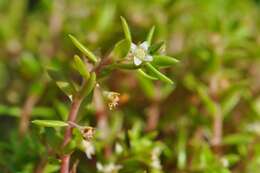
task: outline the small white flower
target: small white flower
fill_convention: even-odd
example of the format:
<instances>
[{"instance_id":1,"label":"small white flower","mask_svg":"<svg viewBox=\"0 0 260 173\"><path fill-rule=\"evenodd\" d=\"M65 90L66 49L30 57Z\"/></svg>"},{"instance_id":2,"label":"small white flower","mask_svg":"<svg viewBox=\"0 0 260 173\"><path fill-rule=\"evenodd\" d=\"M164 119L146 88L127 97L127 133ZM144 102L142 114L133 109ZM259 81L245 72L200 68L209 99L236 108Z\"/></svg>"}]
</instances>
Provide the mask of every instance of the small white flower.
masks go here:
<instances>
[{"instance_id":1,"label":"small white flower","mask_svg":"<svg viewBox=\"0 0 260 173\"><path fill-rule=\"evenodd\" d=\"M153 60L153 57L152 56L148 54L148 44L146 41L144 42L143 43L139 45L135 45L134 43L131 43L131 47L130 54L132 55L133 59L135 65L137 66L141 64L143 63L141 62L149 62Z\"/></svg>"},{"instance_id":2,"label":"small white flower","mask_svg":"<svg viewBox=\"0 0 260 173\"><path fill-rule=\"evenodd\" d=\"M115 165L114 163L110 163L106 165L102 165L101 163L97 162L96 166L98 171L104 173L116 173L123 167L120 165Z\"/></svg>"},{"instance_id":3,"label":"small white flower","mask_svg":"<svg viewBox=\"0 0 260 173\"><path fill-rule=\"evenodd\" d=\"M161 153L161 148L157 147L156 147L152 150L152 154L151 161L152 159L151 166L153 168L159 170L161 170L161 165L159 157Z\"/></svg>"},{"instance_id":4,"label":"small white flower","mask_svg":"<svg viewBox=\"0 0 260 173\"><path fill-rule=\"evenodd\" d=\"M221 162L224 167L228 167L229 166L229 162L224 156L222 159L221 157Z\"/></svg>"},{"instance_id":5,"label":"small white flower","mask_svg":"<svg viewBox=\"0 0 260 173\"><path fill-rule=\"evenodd\" d=\"M253 123L248 125L247 128L248 131L254 133L258 135L260 135L260 122L255 122Z\"/></svg>"},{"instance_id":6,"label":"small white flower","mask_svg":"<svg viewBox=\"0 0 260 173\"><path fill-rule=\"evenodd\" d=\"M82 140L82 145L84 149L86 155L88 159L92 159L92 155L96 154L95 153L95 149L93 145L90 141L84 140Z\"/></svg>"},{"instance_id":7,"label":"small white flower","mask_svg":"<svg viewBox=\"0 0 260 173\"><path fill-rule=\"evenodd\" d=\"M121 154L123 152L123 148L122 145L121 145L118 143L116 143L115 147L115 151L117 154Z\"/></svg>"}]
</instances>

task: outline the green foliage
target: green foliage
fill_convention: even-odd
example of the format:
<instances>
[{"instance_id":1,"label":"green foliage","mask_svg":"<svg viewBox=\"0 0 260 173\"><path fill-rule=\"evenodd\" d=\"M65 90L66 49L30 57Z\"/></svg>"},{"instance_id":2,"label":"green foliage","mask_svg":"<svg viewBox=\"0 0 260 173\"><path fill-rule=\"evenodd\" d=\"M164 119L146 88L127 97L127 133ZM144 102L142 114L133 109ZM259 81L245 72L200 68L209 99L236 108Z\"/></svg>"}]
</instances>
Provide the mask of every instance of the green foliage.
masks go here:
<instances>
[{"instance_id":1,"label":"green foliage","mask_svg":"<svg viewBox=\"0 0 260 173\"><path fill-rule=\"evenodd\" d=\"M260 4L258 0L239 1L231 0L208 1L202 0L195 1L145 0L141 1L129 0L75 0L71 1L55 0L30 1L26 0L1 0L0 5L0 134L0 173L19 173L37 172L50 173L59 172L62 158L65 154L71 155L70 164L71 171L82 173L86 172L159 173L167 172L184 173L258 173L260 169L260 146L259 142L260 128L259 64ZM68 143L64 142L64 134L69 127L73 129ZM69 118L74 111L78 109L76 117Z\"/></svg>"}]
</instances>

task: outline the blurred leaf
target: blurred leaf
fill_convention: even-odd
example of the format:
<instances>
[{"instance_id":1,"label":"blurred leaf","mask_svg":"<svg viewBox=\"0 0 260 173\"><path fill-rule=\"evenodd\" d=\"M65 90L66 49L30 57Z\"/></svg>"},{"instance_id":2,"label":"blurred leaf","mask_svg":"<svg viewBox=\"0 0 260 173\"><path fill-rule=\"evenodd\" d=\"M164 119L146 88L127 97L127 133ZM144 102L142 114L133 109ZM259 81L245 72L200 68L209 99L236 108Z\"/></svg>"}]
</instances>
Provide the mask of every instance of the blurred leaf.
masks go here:
<instances>
[{"instance_id":1,"label":"blurred leaf","mask_svg":"<svg viewBox=\"0 0 260 173\"><path fill-rule=\"evenodd\" d=\"M150 30L147 36L147 39L146 40L149 46L151 45L154 34L155 28L155 26L153 26Z\"/></svg>"},{"instance_id":2,"label":"blurred leaf","mask_svg":"<svg viewBox=\"0 0 260 173\"><path fill-rule=\"evenodd\" d=\"M144 77L140 75L137 75L138 83L140 86L142 90L147 97L152 99L153 97L154 99L155 94L155 90L154 85L151 80Z\"/></svg>"},{"instance_id":3,"label":"blurred leaf","mask_svg":"<svg viewBox=\"0 0 260 173\"><path fill-rule=\"evenodd\" d=\"M67 82L63 81L57 81L56 83L59 88L71 99L72 99L72 98L76 92L75 91L75 90L71 84Z\"/></svg>"},{"instance_id":4,"label":"blurred leaf","mask_svg":"<svg viewBox=\"0 0 260 173\"><path fill-rule=\"evenodd\" d=\"M68 123L62 121L52 120L33 120L32 123L38 125L38 126L49 127L64 127L68 126Z\"/></svg>"},{"instance_id":5,"label":"blurred leaf","mask_svg":"<svg viewBox=\"0 0 260 173\"><path fill-rule=\"evenodd\" d=\"M149 54L153 54L151 55L158 53L158 52L160 49L164 44L163 40L162 42L157 43L150 46L148 50Z\"/></svg>"},{"instance_id":6,"label":"blurred leaf","mask_svg":"<svg viewBox=\"0 0 260 173\"><path fill-rule=\"evenodd\" d=\"M34 82L36 83L33 83L30 89L31 92L37 95L41 95L44 90L44 86L45 87L42 83L38 82Z\"/></svg>"},{"instance_id":7,"label":"blurred leaf","mask_svg":"<svg viewBox=\"0 0 260 173\"><path fill-rule=\"evenodd\" d=\"M23 53L20 59L21 61L21 67L22 71L26 76L35 77L40 73L41 69L41 67L40 62L37 61L35 57L33 57L33 55L29 53Z\"/></svg>"},{"instance_id":8,"label":"blurred leaf","mask_svg":"<svg viewBox=\"0 0 260 173\"><path fill-rule=\"evenodd\" d=\"M223 142L224 144L228 145L232 145L247 144L251 141L252 141L252 136L247 134L239 133L235 134L231 134L224 137Z\"/></svg>"},{"instance_id":9,"label":"blurred leaf","mask_svg":"<svg viewBox=\"0 0 260 173\"><path fill-rule=\"evenodd\" d=\"M113 21L115 15L116 9L116 8L115 4L107 2L107 3L104 4L103 8L99 10L97 21L96 28L99 32L103 32L107 31L107 29L114 23L110 22Z\"/></svg>"},{"instance_id":10,"label":"blurred leaf","mask_svg":"<svg viewBox=\"0 0 260 173\"><path fill-rule=\"evenodd\" d=\"M65 78L64 74L61 74L63 73L59 70L55 68L49 67L47 67L46 70L49 76L52 80L57 81L65 80Z\"/></svg>"},{"instance_id":11,"label":"blurred leaf","mask_svg":"<svg viewBox=\"0 0 260 173\"><path fill-rule=\"evenodd\" d=\"M50 164L50 163L46 165L44 169L43 173L54 173L58 171L60 167L59 165L55 164Z\"/></svg>"},{"instance_id":12,"label":"blurred leaf","mask_svg":"<svg viewBox=\"0 0 260 173\"><path fill-rule=\"evenodd\" d=\"M243 91L243 87L235 85L234 85L223 94L224 96L222 100L221 101L221 107L223 108L221 108L224 115L224 116L230 113L234 107L238 104L239 101L241 96L241 92Z\"/></svg>"}]
</instances>

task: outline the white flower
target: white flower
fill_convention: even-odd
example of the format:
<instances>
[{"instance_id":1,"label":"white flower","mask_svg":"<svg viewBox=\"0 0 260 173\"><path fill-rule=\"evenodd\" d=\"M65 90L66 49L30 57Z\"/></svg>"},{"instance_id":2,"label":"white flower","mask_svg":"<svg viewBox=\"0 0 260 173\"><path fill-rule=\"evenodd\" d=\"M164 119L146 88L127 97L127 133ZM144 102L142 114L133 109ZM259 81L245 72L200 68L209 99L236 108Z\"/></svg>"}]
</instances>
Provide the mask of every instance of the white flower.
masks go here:
<instances>
[{"instance_id":1,"label":"white flower","mask_svg":"<svg viewBox=\"0 0 260 173\"><path fill-rule=\"evenodd\" d=\"M101 163L97 162L96 166L99 172L106 173L116 173L123 167L120 165L115 165L114 163L110 163L106 165L102 165Z\"/></svg>"},{"instance_id":2,"label":"white flower","mask_svg":"<svg viewBox=\"0 0 260 173\"><path fill-rule=\"evenodd\" d=\"M152 154L151 161L152 159L151 166L153 168L159 170L161 169L161 165L159 157L161 153L161 148L157 147L156 147L152 150Z\"/></svg>"},{"instance_id":3,"label":"white flower","mask_svg":"<svg viewBox=\"0 0 260 173\"><path fill-rule=\"evenodd\" d=\"M153 60L153 57L152 56L148 54L148 44L146 41L144 42L143 43L139 45L135 45L134 43L131 43L131 47L130 52L133 57L134 64L137 66L141 64L143 63L141 62L149 62Z\"/></svg>"},{"instance_id":4,"label":"white flower","mask_svg":"<svg viewBox=\"0 0 260 173\"><path fill-rule=\"evenodd\" d=\"M115 148L115 150L117 154L121 154L123 151L123 147L118 143L116 143Z\"/></svg>"},{"instance_id":5,"label":"white flower","mask_svg":"<svg viewBox=\"0 0 260 173\"><path fill-rule=\"evenodd\" d=\"M260 122L255 122L253 123L248 125L247 128L248 131L254 133L258 135L260 135Z\"/></svg>"},{"instance_id":6,"label":"white flower","mask_svg":"<svg viewBox=\"0 0 260 173\"><path fill-rule=\"evenodd\" d=\"M84 149L86 155L88 159L92 159L92 155L96 154L95 153L95 149L93 145L90 141L84 140L82 140L82 145Z\"/></svg>"}]
</instances>

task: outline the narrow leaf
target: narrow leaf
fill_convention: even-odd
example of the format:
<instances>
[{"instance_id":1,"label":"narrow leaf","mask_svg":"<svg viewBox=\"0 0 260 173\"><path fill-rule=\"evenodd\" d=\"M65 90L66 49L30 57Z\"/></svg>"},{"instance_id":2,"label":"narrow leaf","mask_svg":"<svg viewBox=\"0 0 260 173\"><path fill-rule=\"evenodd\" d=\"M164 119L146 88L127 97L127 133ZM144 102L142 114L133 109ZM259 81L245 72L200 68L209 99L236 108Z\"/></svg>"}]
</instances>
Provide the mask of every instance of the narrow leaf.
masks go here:
<instances>
[{"instance_id":1,"label":"narrow leaf","mask_svg":"<svg viewBox=\"0 0 260 173\"><path fill-rule=\"evenodd\" d=\"M88 79L90 75L86 67L86 65L81 59L78 55L75 55L74 57L74 61L73 66L80 74L81 75L86 79Z\"/></svg>"},{"instance_id":2,"label":"narrow leaf","mask_svg":"<svg viewBox=\"0 0 260 173\"><path fill-rule=\"evenodd\" d=\"M130 30L128 25L124 17L121 16L120 18L121 18L122 25L125 36L128 41L129 39L129 42L132 42Z\"/></svg>"},{"instance_id":3,"label":"narrow leaf","mask_svg":"<svg viewBox=\"0 0 260 173\"><path fill-rule=\"evenodd\" d=\"M141 69L138 69L137 71L139 75L140 75L148 79L153 80L158 80L158 78L156 78L146 73Z\"/></svg>"},{"instance_id":4,"label":"narrow leaf","mask_svg":"<svg viewBox=\"0 0 260 173\"><path fill-rule=\"evenodd\" d=\"M52 120L33 120L32 123L38 125L38 126L49 127L64 127L68 126L68 123L62 121Z\"/></svg>"},{"instance_id":5,"label":"narrow leaf","mask_svg":"<svg viewBox=\"0 0 260 173\"><path fill-rule=\"evenodd\" d=\"M148 52L149 50L149 54L153 54L157 53L164 44L163 40L162 42L157 43L150 46Z\"/></svg>"},{"instance_id":6,"label":"narrow leaf","mask_svg":"<svg viewBox=\"0 0 260 173\"><path fill-rule=\"evenodd\" d=\"M75 91L73 87L70 83L63 81L57 81L56 83L59 88L71 99L72 99L72 97L75 93Z\"/></svg>"},{"instance_id":7,"label":"narrow leaf","mask_svg":"<svg viewBox=\"0 0 260 173\"><path fill-rule=\"evenodd\" d=\"M81 93L81 97L86 97L93 89L96 83L96 75L93 71L90 75L90 77L86 84L84 85L80 93Z\"/></svg>"},{"instance_id":8,"label":"narrow leaf","mask_svg":"<svg viewBox=\"0 0 260 173\"><path fill-rule=\"evenodd\" d=\"M61 71L58 70L54 68L48 67L47 66L46 70L50 78L55 81L64 80L65 80L65 78Z\"/></svg>"},{"instance_id":9,"label":"narrow leaf","mask_svg":"<svg viewBox=\"0 0 260 173\"><path fill-rule=\"evenodd\" d=\"M152 99L154 99L155 93L155 87L152 81L148 79L143 77L144 76L138 75L137 74L138 83L140 86L140 87L145 95L149 98Z\"/></svg>"},{"instance_id":10,"label":"narrow leaf","mask_svg":"<svg viewBox=\"0 0 260 173\"><path fill-rule=\"evenodd\" d=\"M161 80L167 83L172 84L173 84L173 81L159 71L153 66L149 63L146 63L145 66L148 70Z\"/></svg>"},{"instance_id":11,"label":"narrow leaf","mask_svg":"<svg viewBox=\"0 0 260 173\"><path fill-rule=\"evenodd\" d=\"M95 53L93 53L80 43L74 36L70 35L69 36L75 46L88 58L91 62L96 63L97 63L97 57L93 54Z\"/></svg>"},{"instance_id":12,"label":"narrow leaf","mask_svg":"<svg viewBox=\"0 0 260 173\"><path fill-rule=\"evenodd\" d=\"M155 26L153 26L150 30L147 36L146 42L147 40L148 45L152 45L151 44L153 37L155 29Z\"/></svg>"},{"instance_id":13,"label":"narrow leaf","mask_svg":"<svg viewBox=\"0 0 260 173\"><path fill-rule=\"evenodd\" d=\"M152 64L160 67L169 67L179 62L178 60L172 57L164 55L154 55L153 58Z\"/></svg>"}]
</instances>

